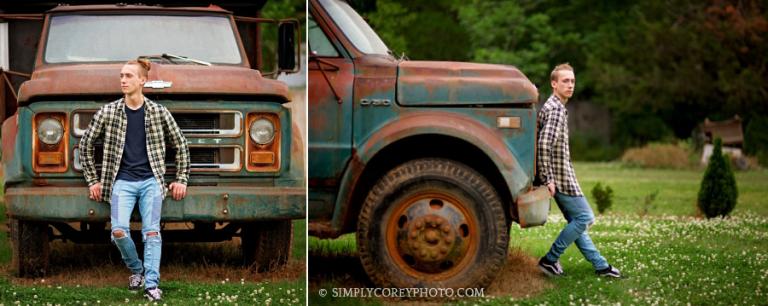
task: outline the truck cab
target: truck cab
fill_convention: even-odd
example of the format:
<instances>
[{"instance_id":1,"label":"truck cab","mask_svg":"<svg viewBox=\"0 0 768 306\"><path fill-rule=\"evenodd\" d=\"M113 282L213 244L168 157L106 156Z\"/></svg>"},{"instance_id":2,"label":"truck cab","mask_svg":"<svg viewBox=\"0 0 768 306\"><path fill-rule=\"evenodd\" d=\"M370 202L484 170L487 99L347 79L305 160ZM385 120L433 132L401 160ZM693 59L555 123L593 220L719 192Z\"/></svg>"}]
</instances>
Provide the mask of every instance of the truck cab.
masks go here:
<instances>
[{"instance_id":1,"label":"truck cab","mask_svg":"<svg viewBox=\"0 0 768 306\"><path fill-rule=\"evenodd\" d=\"M288 86L265 75L266 71L260 70L262 35L258 30L241 33L240 29L257 27L262 21L279 24L280 49L274 58L280 57L279 72L297 72L298 22L294 20L269 20L252 17L239 17L219 6L157 6L116 4L112 5L60 5L35 15L3 14L0 19L9 23L34 17L42 23L41 31L13 32L30 37L39 37L31 73L18 89L6 86L13 99L3 99L6 115L2 130L5 201L12 245L12 269L21 276L44 275L48 267L50 240L61 239L81 243L107 243L110 236L107 225L110 215L110 204L90 200L82 171L79 142L95 113L101 106L122 97L119 81L120 68L127 61L141 56L153 63L144 90L144 95L169 109L188 142L191 166L186 198L179 201L166 197L163 203L163 237L165 241L203 242L224 241L239 237L242 241L243 263L263 271L280 267L287 262L291 248L292 220L305 218L305 192L302 160L302 141L291 118ZM175 178L175 150L168 147L166 159L166 185ZM100 171L103 146L96 142L96 168ZM139 232L132 231L135 241L141 241ZM10 48L25 48L11 40ZM135 211L132 221L141 221Z\"/></svg>"},{"instance_id":2,"label":"truck cab","mask_svg":"<svg viewBox=\"0 0 768 306\"><path fill-rule=\"evenodd\" d=\"M320 238L334 238L346 233L356 233L357 249L362 264L370 279L379 287L427 287L460 288L487 286L506 261L510 226L514 221L528 226L544 224L542 220L525 220L527 206L518 205L519 196L530 192L534 179L537 89L518 68L510 66L473 63L404 60L395 56L373 30L346 2L335 0L310 0L308 21L309 69L309 233Z\"/></svg>"}]
</instances>

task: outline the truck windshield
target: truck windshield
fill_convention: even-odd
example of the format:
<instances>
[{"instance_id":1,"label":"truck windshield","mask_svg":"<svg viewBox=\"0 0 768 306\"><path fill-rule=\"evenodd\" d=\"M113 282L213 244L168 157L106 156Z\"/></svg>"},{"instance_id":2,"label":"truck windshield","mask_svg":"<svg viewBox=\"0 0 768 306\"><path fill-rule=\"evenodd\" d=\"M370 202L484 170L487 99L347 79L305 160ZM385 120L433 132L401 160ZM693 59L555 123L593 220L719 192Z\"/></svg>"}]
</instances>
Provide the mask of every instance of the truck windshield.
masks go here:
<instances>
[{"instance_id":1,"label":"truck windshield","mask_svg":"<svg viewBox=\"0 0 768 306\"><path fill-rule=\"evenodd\" d=\"M133 59L140 55L178 54L208 62L224 64L240 64L242 59L230 18L214 16L170 16L148 15L60 15L51 17L45 52L45 62L50 63L93 62L104 62L125 61Z\"/></svg>"},{"instance_id":2,"label":"truck windshield","mask_svg":"<svg viewBox=\"0 0 768 306\"><path fill-rule=\"evenodd\" d=\"M321 0L319 1L336 24L357 49L366 54L381 54L386 55L390 54L389 50L385 44L367 23L345 2L334 0Z\"/></svg>"}]
</instances>

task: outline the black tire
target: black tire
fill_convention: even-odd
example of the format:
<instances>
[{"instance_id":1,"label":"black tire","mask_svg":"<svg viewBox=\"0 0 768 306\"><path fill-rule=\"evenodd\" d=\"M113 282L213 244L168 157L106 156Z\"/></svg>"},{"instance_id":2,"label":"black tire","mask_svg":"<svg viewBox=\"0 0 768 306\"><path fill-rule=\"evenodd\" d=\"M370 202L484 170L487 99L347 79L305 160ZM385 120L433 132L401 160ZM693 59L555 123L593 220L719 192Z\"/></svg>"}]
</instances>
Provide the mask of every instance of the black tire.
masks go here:
<instances>
[{"instance_id":1,"label":"black tire","mask_svg":"<svg viewBox=\"0 0 768 306\"><path fill-rule=\"evenodd\" d=\"M391 287L408 288L420 287L433 288L478 288L488 286L506 261L509 238L509 229L500 199L492 185L478 172L459 162L445 159L426 158L407 162L391 170L376 183L367 196L358 219L357 244L362 265L374 284L383 288Z\"/></svg>"},{"instance_id":2,"label":"black tire","mask_svg":"<svg viewBox=\"0 0 768 306\"><path fill-rule=\"evenodd\" d=\"M242 226L241 232L243 261L244 265L248 266L253 270L260 272L271 271L277 270L285 266L288 261L292 247L293 233L293 225L291 220L285 221L276 221L247 223Z\"/></svg>"},{"instance_id":3,"label":"black tire","mask_svg":"<svg viewBox=\"0 0 768 306\"><path fill-rule=\"evenodd\" d=\"M49 229L47 224L38 222L20 220L12 218L9 220L10 230L10 235L12 254L11 268L16 276L23 277L38 277L43 276L48 272L50 251L49 238Z\"/></svg>"}]
</instances>

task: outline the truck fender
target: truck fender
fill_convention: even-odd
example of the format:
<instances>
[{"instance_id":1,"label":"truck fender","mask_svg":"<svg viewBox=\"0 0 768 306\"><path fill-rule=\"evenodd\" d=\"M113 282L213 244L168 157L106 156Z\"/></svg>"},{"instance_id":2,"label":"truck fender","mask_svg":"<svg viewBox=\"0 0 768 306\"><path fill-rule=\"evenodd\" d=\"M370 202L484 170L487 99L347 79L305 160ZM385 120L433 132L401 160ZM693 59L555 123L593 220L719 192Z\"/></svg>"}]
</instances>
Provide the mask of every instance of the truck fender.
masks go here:
<instances>
[{"instance_id":1,"label":"truck fender","mask_svg":"<svg viewBox=\"0 0 768 306\"><path fill-rule=\"evenodd\" d=\"M425 112L405 115L396 120L386 123L373 134L354 146L360 149L355 151L345 172L342 177L335 205L332 223L334 229L341 230L348 217L351 201L360 178L367 164L383 149L389 145L407 137L429 134L443 135L463 139L483 151L493 162L505 180L505 184L513 196L517 194L529 184L530 178L523 170L514 154L510 151L502 139L502 135L494 128L455 113L445 112Z\"/></svg>"}]
</instances>

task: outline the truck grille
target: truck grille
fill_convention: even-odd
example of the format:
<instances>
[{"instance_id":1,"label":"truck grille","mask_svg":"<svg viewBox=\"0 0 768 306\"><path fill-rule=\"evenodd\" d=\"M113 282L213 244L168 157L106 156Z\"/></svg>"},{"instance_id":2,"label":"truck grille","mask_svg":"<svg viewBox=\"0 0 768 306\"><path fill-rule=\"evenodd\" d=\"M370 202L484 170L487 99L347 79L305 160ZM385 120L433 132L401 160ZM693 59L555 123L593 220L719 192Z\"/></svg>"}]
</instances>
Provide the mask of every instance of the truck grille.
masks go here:
<instances>
[{"instance_id":1,"label":"truck grille","mask_svg":"<svg viewBox=\"0 0 768 306\"><path fill-rule=\"evenodd\" d=\"M191 172L223 171L238 171L242 168L241 157L241 148L237 146L202 147L198 146L190 145L189 150L190 152ZM167 172L175 168L175 150L170 147L166 149L166 164ZM103 145L98 143L94 145L95 153L95 161L97 170L101 170L103 151ZM82 165L80 161L80 153L79 148L75 148L73 153L75 170L82 171Z\"/></svg>"},{"instance_id":2,"label":"truck grille","mask_svg":"<svg viewBox=\"0 0 768 306\"><path fill-rule=\"evenodd\" d=\"M175 120L181 129L185 131L204 131L201 133L211 133L213 130L218 129L220 122L220 116L216 114L172 114Z\"/></svg>"},{"instance_id":3,"label":"truck grille","mask_svg":"<svg viewBox=\"0 0 768 306\"><path fill-rule=\"evenodd\" d=\"M235 111L208 111L204 112L198 111L172 111L172 115L180 128L186 137L236 137L240 136L242 127L242 113ZM76 137L80 137L83 135L94 115L96 110L82 110L74 113L72 119L72 130Z\"/></svg>"}]
</instances>

